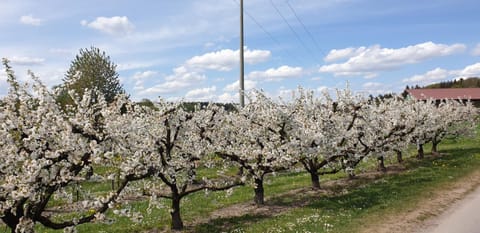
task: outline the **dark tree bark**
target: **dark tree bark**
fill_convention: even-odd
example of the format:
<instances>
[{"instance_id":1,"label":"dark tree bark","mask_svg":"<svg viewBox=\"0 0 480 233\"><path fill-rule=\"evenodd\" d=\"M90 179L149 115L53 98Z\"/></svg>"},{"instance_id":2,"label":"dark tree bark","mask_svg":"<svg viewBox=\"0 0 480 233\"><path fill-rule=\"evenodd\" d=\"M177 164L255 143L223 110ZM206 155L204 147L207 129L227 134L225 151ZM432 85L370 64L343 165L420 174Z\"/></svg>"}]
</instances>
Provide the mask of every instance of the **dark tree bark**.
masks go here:
<instances>
[{"instance_id":1,"label":"dark tree bark","mask_svg":"<svg viewBox=\"0 0 480 233\"><path fill-rule=\"evenodd\" d=\"M318 171L316 170L312 170L308 173L310 173L312 184L312 188L315 189L320 189L320 184Z\"/></svg>"},{"instance_id":2,"label":"dark tree bark","mask_svg":"<svg viewBox=\"0 0 480 233\"><path fill-rule=\"evenodd\" d=\"M319 165L316 159L307 159L301 161L306 171L309 172L311 178L312 186L313 189L319 189L320 187L319 177L320 175L317 168L322 167L322 165Z\"/></svg>"},{"instance_id":3,"label":"dark tree bark","mask_svg":"<svg viewBox=\"0 0 480 233\"><path fill-rule=\"evenodd\" d=\"M378 162L378 165L377 170L382 172L386 172L387 170L384 163L384 156L381 156L377 158Z\"/></svg>"},{"instance_id":4,"label":"dark tree bark","mask_svg":"<svg viewBox=\"0 0 480 233\"><path fill-rule=\"evenodd\" d=\"M437 154L438 152L438 144L441 142L435 139L433 139L432 142L432 148L431 150L432 154Z\"/></svg>"},{"instance_id":5,"label":"dark tree bark","mask_svg":"<svg viewBox=\"0 0 480 233\"><path fill-rule=\"evenodd\" d=\"M423 144L419 144L417 147L417 153L418 151L417 158L419 159L423 159L424 157L424 153Z\"/></svg>"},{"instance_id":6,"label":"dark tree bark","mask_svg":"<svg viewBox=\"0 0 480 233\"><path fill-rule=\"evenodd\" d=\"M19 220L21 216L20 217L16 216L9 212L4 215L6 216L1 217L2 221L10 228L12 233L15 233L15 230L18 224L19 224Z\"/></svg>"},{"instance_id":7,"label":"dark tree bark","mask_svg":"<svg viewBox=\"0 0 480 233\"><path fill-rule=\"evenodd\" d=\"M177 193L177 194L172 193L172 209L171 213L172 221L171 228L175 230L182 230L184 226L181 218L180 207L181 196Z\"/></svg>"},{"instance_id":8,"label":"dark tree bark","mask_svg":"<svg viewBox=\"0 0 480 233\"><path fill-rule=\"evenodd\" d=\"M400 150L395 150L397 157L397 161L398 163L402 163L403 162L403 158L402 153Z\"/></svg>"},{"instance_id":9,"label":"dark tree bark","mask_svg":"<svg viewBox=\"0 0 480 233\"><path fill-rule=\"evenodd\" d=\"M254 183L255 181L255 186L254 190L255 194L254 201L256 205L264 205L264 191L263 182L263 178L255 178Z\"/></svg>"},{"instance_id":10,"label":"dark tree bark","mask_svg":"<svg viewBox=\"0 0 480 233\"><path fill-rule=\"evenodd\" d=\"M237 176L242 176L244 174L244 170L243 167L239 167L237 174Z\"/></svg>"}]
</instances>

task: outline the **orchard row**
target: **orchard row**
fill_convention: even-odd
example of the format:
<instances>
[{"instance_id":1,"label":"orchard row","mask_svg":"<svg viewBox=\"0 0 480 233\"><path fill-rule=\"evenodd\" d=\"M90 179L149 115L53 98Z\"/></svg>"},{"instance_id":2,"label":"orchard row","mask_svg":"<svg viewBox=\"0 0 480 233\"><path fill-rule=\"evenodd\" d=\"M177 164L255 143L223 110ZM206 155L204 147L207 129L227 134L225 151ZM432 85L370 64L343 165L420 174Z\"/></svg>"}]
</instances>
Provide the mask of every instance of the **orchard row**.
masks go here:
<instances>
[{"instance_id":1,"label":"orchard row","mask_svg":"<svg viewBox=\"0 0 480 233\"><path fill-rule=\"evenodd\" d=\"M423 144L432 142L432 151L436 153L436 147L445 137L467 134L474 131L477 110L470 104L452 100L436 101L418 101L397 96L386 99L373 99L354 94L348 90L338 90L334 95L327 92L320 93L299 89L290 101L275 100L260 92L248 93L248 105L229 111L214 103L188 112L181 102L160 101L148 108L119 95L113 103L107 103L98 92L91 91L80 97L70 92L75 104L66 109L57 103L55 95L32 74L32 85L19 83L6 62L10 92L0 100L0 218L15 232L33 232L35 224L39 223L49 228L75 231L75 225L96 221L109 221L104 212L110 209L135 221L142 221L142 214L118 209L128 195L148 195L151 208L159 207L161 198L171 199L172 229L183 229L180 211L181 200L188 195L200 191L230 190L237 185L251 185L255 194L254 202L261 206L264 202L264 179L267 174L303 167L311 175L312 187L320 188L320 175L345 172L354 177L356 166L363 160L370 158L378 159L380 169L384 169L383 160L385 156L396 156L401 163L403 151L411 144L417 145L419 158L423 157ZM80 202L74 200L71 185L85 182L113 182L119 182L109 194L92 192ZM79 215L69 220L59 220L45 214L48 203L55 197L79 208ZM211 177L196 176L200 168L213 171ZM233 168L240 170L238 175L228 175Z\"/></svg>"}]
</instances>

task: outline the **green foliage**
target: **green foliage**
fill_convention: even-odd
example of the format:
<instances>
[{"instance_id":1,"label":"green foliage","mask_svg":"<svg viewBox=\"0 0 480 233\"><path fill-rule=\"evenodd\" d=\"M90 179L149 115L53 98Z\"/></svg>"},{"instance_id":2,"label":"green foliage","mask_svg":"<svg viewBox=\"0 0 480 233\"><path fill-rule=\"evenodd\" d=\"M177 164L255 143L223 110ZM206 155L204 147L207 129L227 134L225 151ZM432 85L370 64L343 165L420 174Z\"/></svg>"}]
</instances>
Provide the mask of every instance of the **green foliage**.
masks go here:
<instances>
[{"instance_id":1,"label":"green foliage","mask_svg":"<svg viewBox=\"0 0 480 233\"><path fill-rule=\"evenodd\" d=\"M437 83L429 85L423 88L480 88L480 78L479 78L471 77L473 78L455 80Z\"/></svg>"},{"instance_id":2,"label":"green foliage","mask_svg":"<svg viewBox=\"0 0 480 233\"><path fill-rule=\"evenodd\" d=\"M80 49L79 53L72 62L69 69L65 75L64 82L62 85L56 87L57 93L58 94L57 99L63 106L72 104L73 102L68 92L72 90L79 96L83 96L86 90L95 90L103 94L107 102L112 102L118 94L123 94L125 92L119 80L119 76L116 70L116 66L104 52L94 46L89 49ZM94 100L97 98L91 98Z\"/></svg>"},{"instance_id":3,"label":"green foliage","mask_svg":"<svg viewBox=\"0 0 480 233\"><path fill-rule=\"evenodd\" d=\"M158 109L156 108L154 103L151 100L147 99L143 99L139 102L136 103L140 106L143 106L156 110Z\"/></svg>"},{"instance_id":4,"label":"green foliage","mask_svg":"<svg viewBox=\"0 0 480 233\"><path fill-rule=\"evenodd\" d=\"M196 108L202 108L206 107L209 103L210 102L184 102L182 105L182 106L185 110L186 111L192 112L195 111ZM225 111L229 112L232 111L236 111L236 107L234 104L228 103L213 103L216 105L225 109Z\"/></svg>"}]
</instances>

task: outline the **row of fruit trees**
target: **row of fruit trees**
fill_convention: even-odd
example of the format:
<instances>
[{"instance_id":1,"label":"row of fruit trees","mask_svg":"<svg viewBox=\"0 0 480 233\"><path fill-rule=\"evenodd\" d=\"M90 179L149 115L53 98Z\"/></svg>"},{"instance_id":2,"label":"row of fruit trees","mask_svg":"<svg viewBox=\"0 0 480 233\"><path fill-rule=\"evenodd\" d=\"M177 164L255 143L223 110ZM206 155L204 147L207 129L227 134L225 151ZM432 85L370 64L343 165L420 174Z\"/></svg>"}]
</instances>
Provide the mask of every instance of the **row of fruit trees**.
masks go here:
<instances>
[{"instance_id":1,"label":"row of fruit trees","mask_svg":"<svg viewBox=\"0 0 480 233\"><path fill-rule=\"evenodd\" d=\"M32 74L32 84L19 83L10 67L5 62L10 92L0 100L0 217L13 232L33 232L36 223L49 228L74 232L77 225L92 222L110 221L111 216L106 216L106 210L113 209L116 214L130 217L134 221L142 221L143 214L121 209L122 203L130 196L141 196L149 200L150 208L166 208L159 204L163 197L171 200L172 229L183 229L180 210L181 200L188 195L200 191L230 190L237 185L250 185L254 192L254 203L264 205L264 176L302 167L310 174L313 188L320 188L319 176L340 172L354 176L356 166L367 158L378 159L380 168L384 169L383 162L384 156L396 156L401 163L403 151L411 144L418 146L418 156L423 157L423 145L432 141L434 152L438 143L448 135L458 135L474 132L476 111L470 103L451 100L440 101L417 101L396 96L388 99L373 99L354 94L349 89L337 90L335 94L298 89L290 101L275 100L259 90L248 94L248 105L229 112L214 103L188 112L181 102L160 101L149 107L142 106L121 95L110 105L99 95L89 91L81 98L70 92L75 104L66 110L56 102L55 95ZM73 205L80 213L67 220L46 214L47 207L53 198L64 200L63 205ZM116 182L109 193L83 191L82 201L77 199L71 188L81 189L84 182L112 182ZM197 177L200 168L215 171L212 177ZM232 168L236 168L241 172L230 176Z\"/></svg>"}]
</instances>

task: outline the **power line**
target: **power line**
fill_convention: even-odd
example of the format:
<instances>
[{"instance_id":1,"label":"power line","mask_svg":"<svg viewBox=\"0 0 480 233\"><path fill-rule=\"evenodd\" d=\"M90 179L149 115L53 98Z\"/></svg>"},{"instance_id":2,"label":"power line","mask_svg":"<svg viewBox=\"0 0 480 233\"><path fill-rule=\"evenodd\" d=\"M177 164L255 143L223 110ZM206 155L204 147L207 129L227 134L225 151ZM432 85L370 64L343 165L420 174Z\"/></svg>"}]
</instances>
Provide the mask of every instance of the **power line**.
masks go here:
<instances>
[{"instance_id":1,"label":"power line","mask_svg":"<svg viewBox=\"0 0 480 233\"><path fill-rule=\"evenodd\" d=\"M283 20L288 26L291 31L292 31L296 38L302 45L305 49L312 57L315 61L319 60L306 45L304 42L301 38L288 21L285 17L280 11L276 5L274 4L273 0L270 0L271 5L273 6L276 11L281 17Z\"/></svg>"},{"instance_id":2,"label":"power line","mask_svg":"<svg viewBox=\"0 0 480 233\"><path fill-rule=\"evenodd\" d=\"M326 56L325 52L322 50L312 33L310 31L302 21L299 17L298 15L292 6L290 5L289 0L286 1L286 2L292 12L298 21L302 26L309 36L311 40L312 40L319 51L325 56Z\"/></svg>"},{"instance_id":3,"label":"power line","mask_svg":"<svg viewBox=\"0 0 480 233\"><path fill-rule=\"evenodd\" d=\"M259 22L255 17L246 10L244 8L244 14L246 14L261 30L275 43L280 47L282 46L280 42L263 26ZM298 62L299 63L301 63L297 56L294 55L289 52L285 51L284 51L288 56L288 57L292 58ZM240 4L237 0L233 0L235 3Z\"/></svg>"}]
</instances>

